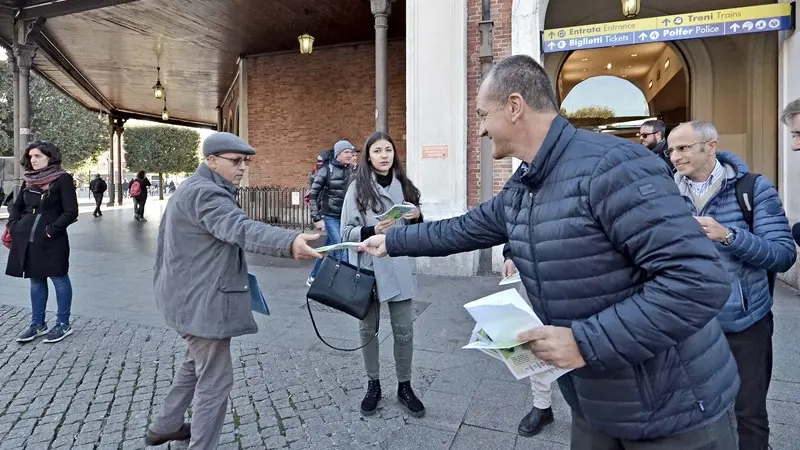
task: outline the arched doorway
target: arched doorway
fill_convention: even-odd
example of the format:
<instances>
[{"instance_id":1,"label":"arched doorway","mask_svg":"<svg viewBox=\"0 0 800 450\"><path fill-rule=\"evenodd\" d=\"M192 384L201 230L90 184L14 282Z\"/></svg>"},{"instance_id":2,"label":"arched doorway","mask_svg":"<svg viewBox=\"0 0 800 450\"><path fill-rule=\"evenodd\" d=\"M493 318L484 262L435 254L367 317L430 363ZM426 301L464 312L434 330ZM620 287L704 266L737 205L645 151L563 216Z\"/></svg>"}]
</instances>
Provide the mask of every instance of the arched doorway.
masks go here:
<instances>
[{"instance_id":1,"label":"arched doorway","mask_svg":"<svg viewBox=\"0 0 800 450\"><path fill-rule=\"evenodd\" d=\"M558 96L573 123L579 126L598 127L625 137L632 137L638 129L639 124L649 118L656 117L664 121L670 127L690 119L690 76L686 61L677 49L666 43L648 43L628 46L575 51L563 56L555 80ZM588 117L585 109L583 114L576 114L574 105L606 107L606 110L595 110L599 117Z\"/></svg>"}]
</instances>

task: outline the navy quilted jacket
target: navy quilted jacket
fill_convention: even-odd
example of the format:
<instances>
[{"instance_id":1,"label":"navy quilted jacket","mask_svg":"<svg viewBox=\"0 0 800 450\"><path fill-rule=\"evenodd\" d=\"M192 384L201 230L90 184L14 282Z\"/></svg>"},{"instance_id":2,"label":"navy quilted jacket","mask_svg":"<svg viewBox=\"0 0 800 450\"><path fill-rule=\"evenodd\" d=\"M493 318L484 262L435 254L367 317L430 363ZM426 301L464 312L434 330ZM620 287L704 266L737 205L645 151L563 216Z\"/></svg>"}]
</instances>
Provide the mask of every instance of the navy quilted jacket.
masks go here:
<instances>
[{"instance_id":1,"label":"navy quilted jacket","mask_svg":"<svg viewBox=\"0 0 800 450\"><path fill-rule=\"evenodd\" d=\"M768 314L773 304L768 285L767 272L784 272L790 269L796 260L796 248L779 195L770 180L763 176L757 178L754 188L753 233L749 229L737 200L735 190L736 181L749 172L746 163L731 153L719 152L718 159L725 169L726 177L719 191L706 205L702 211L697 212L688 193L690 188L683 176L676 175L675 179L688 205L696 215L712 217L722 225L733 230L737 236L729 248L715 243L729 272L731 293L718 318L724 332L741 332Z\"/></svg>"},{"instance_id":2,"label":"navy quilted jacket","mask_svg":"<svg viewBox=\"0 0 800 450\"><path fill-rule=\"evenodd\" d=\"M669 436L711 423L731 408L739 386L737 368L716 316L730 294L728 275L717 251L690 213L664 163L645 147L614 137L576 129L558 116L526 174L518 170L499 194L460 217L393 229L386 235L389 255L440 256L495 246L508 241L533 308L546 324L571 328L587 365L559 378L560 387L574 414L584 418L594 429L619 439L642 440Z\"/></svg>"}]
</instances>

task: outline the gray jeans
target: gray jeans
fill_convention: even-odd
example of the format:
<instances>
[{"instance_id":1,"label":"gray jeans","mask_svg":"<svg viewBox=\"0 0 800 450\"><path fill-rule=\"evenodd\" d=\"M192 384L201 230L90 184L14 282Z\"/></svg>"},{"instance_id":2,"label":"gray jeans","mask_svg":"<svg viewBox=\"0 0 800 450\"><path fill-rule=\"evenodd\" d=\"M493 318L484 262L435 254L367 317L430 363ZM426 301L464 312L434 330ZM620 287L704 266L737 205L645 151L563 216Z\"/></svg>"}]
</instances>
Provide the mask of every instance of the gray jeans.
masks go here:
<instances>
[{"instance_id":1,"label":"gray jeans","mask_svg":"<svg viewBox=\"0 0 800 450\"><path fill-rule=\"evenodd\" d=\"M571 449L578 450L734 450L738 449L738 439L735 414L732 408L716 421L700 428L676 435L649 441L629 441L612 438L590 428L584 420L573 416L571 438Z\"/></svg>"},{"instance_id":2,"label":"gray jeans","mask_svg":"<svg viewBox=\"0 0 800 450\"><path fill-rule=\"evenodd\" d=\"M410 381L412 373L413 343L413 311L411 299L397 302L388 302L391 326L393 331L395 365L398 382ZM377 337L362 349L367 375L370 380L379 380L380 374L379 351L379 343ZM380 311L381 304L376 301L364 320L360 321L360 334L362 346L375 334L375 317Z\"/></svg>"},{"instance_id":3,"label":"gray jeans","mask_svg":"<svg viewBox=\"0 0 800 450\"><path fill-rule=\"evenodd\" d=\"M176 372L172 386L164 401L160 413L150 426L151 431L158 434L169 434L178 430L184 422L184 414L194 398L194 403L192 412L190 450L212 450L217 448L224 422L229 394L233 386L233 370L230 349L230 339L206 339L188 335L184 337L188 344L185 360Z\"/></svg>"}]
</instances>

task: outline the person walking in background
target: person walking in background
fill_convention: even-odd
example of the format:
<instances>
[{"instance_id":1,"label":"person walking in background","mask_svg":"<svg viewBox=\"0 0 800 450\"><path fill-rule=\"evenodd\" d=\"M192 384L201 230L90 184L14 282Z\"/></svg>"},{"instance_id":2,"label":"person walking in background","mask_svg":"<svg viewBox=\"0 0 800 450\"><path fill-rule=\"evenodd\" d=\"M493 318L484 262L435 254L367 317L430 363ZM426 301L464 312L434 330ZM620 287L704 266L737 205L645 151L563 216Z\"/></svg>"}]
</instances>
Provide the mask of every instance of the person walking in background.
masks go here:
<instances>
[{"instance_id":1,"label":"person walking in background","mask_svg":"<svg viewBox=\"0 0 800 450\"><path fill-rule=\"evenodd\" d=\"M341 243L341 214L344 197L350 183L353 172L352 166L355 158L355 148L349 141L339 140L334 146L333 158L330 163L321 167L318 171L309 192L311 218L317 230L326 230L326 236L325 245ZM321 260L316 261L306 282L307 286L311 285L321 264ZM332 254L338 258L340 250ZM347 260L347 254L343 254L342 260Z\"/></svg>"},{"instance_id":2,"label":"person walking in background","mask_svg":"<svg viewBox=\"0 0 800 450\"><path fill-rule=\"evenodd\" d=\"M70 317L73 292L69 274L70 245L66 228L76 221L78 216L78 203L73 177L61 167L61 151L52 142L36 141L28 145L24 151L21 163L25 170L21 191L9 210L8 228L11 239L11 245L6 270L8 276L30 279L32 318L30 326L17 338L17 342L29 342L46 335L45 342L51 343L58 342L71 334ZM55 289L57 305L56 325L48 331L45 318L45 313L49 290L47 281L48 277L52 281Z\"/></svg>"},{"instance_id":3,"label":"person walking in background","mask_svg":"<svg viewBox=\"0 0 800 450\"><path fill-rule=\"evenodd\" d=\"M539 434L544 426L554 422L554 418L551 406L552 400L551 385L542 383L536 377L529 377L533 401L533 407L521 420L518 426L518 435L525 437L531 437ZM510 245L506 243L503 248L504 263L502 277L508 277L517 272L516 267L512 257ZM523 298L527 298L524 287L521 283L518 289Z\"/></svg>"},{"instance_id":4,"label":"person walking in background","mask_svg":"<svg viewBox=\"0 0 800 450\"><path fill-rule=\"evenodd\" d=\"M98 217L102 216L101 206L103 201L104 194L107 189L107 184L101 177L98 173L95 178L90 183L89 188L93 195L96 203L96 207L93 213L93 217Z\"/></svg>"},{"instance_id":5,"label":"person walking in background","mask_svg":"<svg viewBox=\"0 0 800 450\"><path fill-rule=\"evenodd\" d=\"M140 171L137 175L131 182L129 186L129 192L134 202L134 218L138 221L147 221L144 217L144 212L149 190L151 184L144 171Z\"/></svg>"},{"instance_id":6,"label":"person walking in background","mask_svg":"<svg viewBox=\"0 0 800 450\"><path fill-rule=\"evenodd\" d=\"M412 299L417 293L416 277L412 273L411 260L406 257L380 259L350 251L350 261L358 261L360 267L374 271L378 300L359 325L363 356L368 379L368 386L360 408L363 415L374 415L382 395L380 383L379 342L374 338L376 327L375 317L379 315L381 304L387 303L393 333L395 366L398 385L397 396L400 406L409 414L415 417L422 417L425 413L425 407L415 394L411 386L413 347L413 316ZM407 177L390 136L381 132L375 132L366 141L362 158L355 175L355 180L347 189L342 208L342 242L360 242L376 234L383 234L394 225L421 222L421 216L419 208L420 192ZM385 213L395 204L413 205L415 209L396 220L386 219L379 221L375 216Z\"/></svg>"},{"instance_id":7,"label":"person walking in background","mask_svg":"<svg viewBox=\"0 0 800 450\"><path fill-rule=\"evenodd\" d=\"M231 356L231 338L256 333L258 328L251 311L251 289L245 252L297 259L321 258L307 243L319 237L275 227L250 219L237 203L236 192L254 149L234 134L217 132L208 136L203 143L204 160L193 175L181 184L169 200L159 228L154 277L154 290L156 303L168 326L175 329L188 345L184 362L177 367L172 385L145 436L146 446L158 446L174 440L190 440L188 448L194 450L212 450L217 448L227 409L228 397L235 381ZM192 424L184 423L186 411L192 406Z\"/></svg>"}]
</instances>

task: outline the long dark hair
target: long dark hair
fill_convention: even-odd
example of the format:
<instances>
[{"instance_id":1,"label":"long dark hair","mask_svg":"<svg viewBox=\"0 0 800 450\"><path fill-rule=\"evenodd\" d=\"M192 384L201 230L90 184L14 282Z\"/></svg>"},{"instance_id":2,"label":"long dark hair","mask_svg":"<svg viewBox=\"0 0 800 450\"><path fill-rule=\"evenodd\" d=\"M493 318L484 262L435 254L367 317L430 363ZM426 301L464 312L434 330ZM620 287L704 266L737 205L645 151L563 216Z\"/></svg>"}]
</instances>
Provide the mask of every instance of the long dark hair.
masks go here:
<instances>
[{"instance_id":1,"label":"long dark hair","mask_svg":"<svg viewBox=\"0 0 800 450\"><path fill-rule=\"evenodd\" d=\"M370 135L365 144L362 153L355 175L357 204L360 211L373 211L379 214L385 212L386 208L381 200L373 178L374 168L369 158L369 150L377 141L385 140L390 143L394 151L393 163L391 169L391 173L401 183L404 200L419 207L421 193L407 177L392 139L388 134L377 131Z\"/></svg>"}]
</instances>

